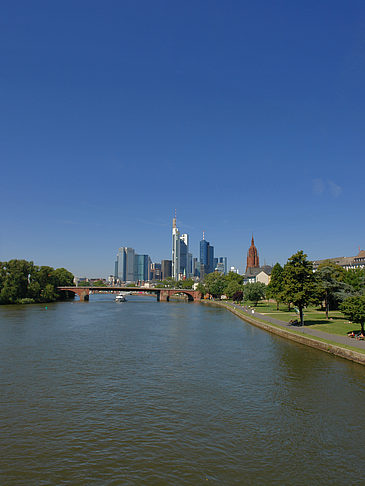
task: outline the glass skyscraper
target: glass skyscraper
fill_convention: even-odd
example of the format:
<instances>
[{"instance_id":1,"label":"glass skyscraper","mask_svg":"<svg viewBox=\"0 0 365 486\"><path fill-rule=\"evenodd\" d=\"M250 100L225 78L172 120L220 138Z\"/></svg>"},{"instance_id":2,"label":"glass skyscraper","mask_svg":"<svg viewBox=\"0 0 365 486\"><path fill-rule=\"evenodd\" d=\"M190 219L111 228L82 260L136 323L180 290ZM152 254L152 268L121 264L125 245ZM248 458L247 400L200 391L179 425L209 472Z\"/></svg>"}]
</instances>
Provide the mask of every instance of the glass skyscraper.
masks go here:
<instances>
[{"instance_id":1,"label":"glass skyscraper","mask_svg":"<svg viewBox=\"0 0 365 486\"><path fill-rule=\"evenodd\" d=\"M200 272L205 274L214 272L214 247L210 245L208 241L204 239L205 237L203 232L203 238L200 242Z\"/></svg>"}]
</instances>

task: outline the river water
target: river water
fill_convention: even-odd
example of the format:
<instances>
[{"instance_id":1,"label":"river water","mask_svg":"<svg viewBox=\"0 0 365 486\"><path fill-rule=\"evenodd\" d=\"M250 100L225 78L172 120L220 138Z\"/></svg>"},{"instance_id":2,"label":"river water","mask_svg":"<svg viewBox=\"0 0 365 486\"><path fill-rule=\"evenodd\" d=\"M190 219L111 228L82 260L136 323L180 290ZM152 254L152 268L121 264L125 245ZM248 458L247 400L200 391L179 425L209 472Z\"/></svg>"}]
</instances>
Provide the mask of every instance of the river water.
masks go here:
<instances>
[{"instance_id":1,"label":"river water","mask_svg":"<svg viewBox=\"0 0 365 486\"><path fill-rule=\"evenodd\" d=\"M73 302L40 305L0 306L0 485L94 484L107 485L183 485L215 484L346 485L364 484L363 453L365 449L365 367L283 339L251 326L224 309L183 302L158 303L151 297L129 297L128 302L116 304L110 295L91 296L89 303Z\"/></svg>"}]
</instances>

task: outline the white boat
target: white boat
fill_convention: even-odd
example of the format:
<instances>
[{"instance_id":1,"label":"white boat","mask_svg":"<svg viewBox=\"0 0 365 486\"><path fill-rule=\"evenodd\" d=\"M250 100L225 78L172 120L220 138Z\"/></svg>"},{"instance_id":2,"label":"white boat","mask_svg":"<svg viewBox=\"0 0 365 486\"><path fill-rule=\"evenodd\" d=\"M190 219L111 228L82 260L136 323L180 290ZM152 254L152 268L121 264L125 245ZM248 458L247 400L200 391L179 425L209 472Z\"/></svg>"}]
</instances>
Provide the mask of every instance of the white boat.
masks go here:
<instances>
[{"instance_id":1,"label":"white boat","mask_svg":"<svg viewBox=\"0 0 365 486\"><path fill-rule=\"evenodd\" d=\"M116 295L115 300L117 302L126 302L125 294L121 292L120 293Z\"/></svg>"}]
</instances>

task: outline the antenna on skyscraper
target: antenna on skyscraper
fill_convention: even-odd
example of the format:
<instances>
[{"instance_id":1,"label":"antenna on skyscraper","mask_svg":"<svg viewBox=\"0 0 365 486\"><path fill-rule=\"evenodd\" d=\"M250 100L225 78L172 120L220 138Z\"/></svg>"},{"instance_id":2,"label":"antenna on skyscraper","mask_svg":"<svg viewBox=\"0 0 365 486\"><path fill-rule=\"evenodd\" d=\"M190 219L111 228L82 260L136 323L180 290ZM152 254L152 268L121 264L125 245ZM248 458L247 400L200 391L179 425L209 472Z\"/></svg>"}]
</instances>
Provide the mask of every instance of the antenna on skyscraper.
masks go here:
<instances>
[{"instance_id":1,"label":"antenna on skyscraper","mask_svg":"<svg viewBox=\"0 0 365 486\"><path fill-rule=\"evenodd\" d=\"M205 232L203 230L203 240L205 240Z\"/></svg>"}]
</instances>

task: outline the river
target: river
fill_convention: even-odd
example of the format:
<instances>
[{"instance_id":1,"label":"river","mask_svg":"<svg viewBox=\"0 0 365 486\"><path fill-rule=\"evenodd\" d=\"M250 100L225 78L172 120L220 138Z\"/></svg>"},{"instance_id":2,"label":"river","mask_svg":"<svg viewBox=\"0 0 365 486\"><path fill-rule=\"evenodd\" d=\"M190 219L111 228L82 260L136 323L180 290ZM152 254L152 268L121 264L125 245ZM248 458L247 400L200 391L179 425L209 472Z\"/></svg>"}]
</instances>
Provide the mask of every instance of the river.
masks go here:
<instances>
[{"instance_id":1,"label":"river","mask_svg":"<svg viewBox=\"0 0 365 486\"><path fill-rule=\"evenodd\" d=\"M0 416L0 485L95 485L190 485L209 484L352 485L364 483L363 453L365 449L365 367L292 342L253 327L224 309L183 302L158 303L153 297L131 295L126 303L115 303L111 295L93 295L88 303L71 302L42 305L0 306L0 381L1 393Z\"/></svg>"}]
</instances>

